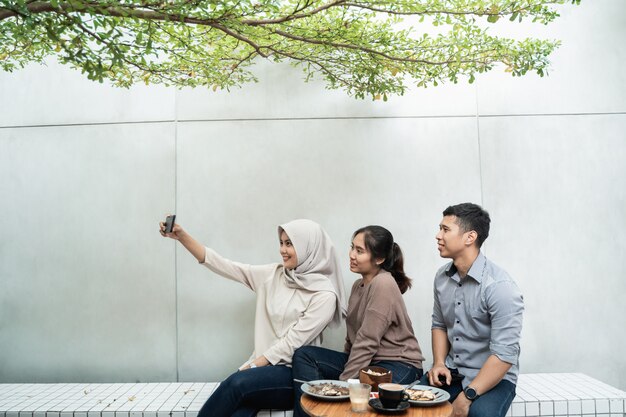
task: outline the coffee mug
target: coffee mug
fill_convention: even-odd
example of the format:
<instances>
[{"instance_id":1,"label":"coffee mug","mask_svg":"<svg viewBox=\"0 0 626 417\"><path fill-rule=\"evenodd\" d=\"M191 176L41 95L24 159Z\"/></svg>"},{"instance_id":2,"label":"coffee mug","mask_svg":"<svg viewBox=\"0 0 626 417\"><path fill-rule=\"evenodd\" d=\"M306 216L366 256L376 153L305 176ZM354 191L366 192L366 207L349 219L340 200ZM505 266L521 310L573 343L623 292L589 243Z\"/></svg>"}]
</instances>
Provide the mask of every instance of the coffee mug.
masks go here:
<instances>
[{"instance_id":1,"label":"coffee mug","mask_svg":"<svg viewBox=\"0 0 626 417\"><path fill-rule=\"evenodd\" d=\"M378 385L379 399L383 407L389 409L396 409L402 401L406 401L410 398L402 385L394 383L384 383Z\"/></svg>"}]
</instances>

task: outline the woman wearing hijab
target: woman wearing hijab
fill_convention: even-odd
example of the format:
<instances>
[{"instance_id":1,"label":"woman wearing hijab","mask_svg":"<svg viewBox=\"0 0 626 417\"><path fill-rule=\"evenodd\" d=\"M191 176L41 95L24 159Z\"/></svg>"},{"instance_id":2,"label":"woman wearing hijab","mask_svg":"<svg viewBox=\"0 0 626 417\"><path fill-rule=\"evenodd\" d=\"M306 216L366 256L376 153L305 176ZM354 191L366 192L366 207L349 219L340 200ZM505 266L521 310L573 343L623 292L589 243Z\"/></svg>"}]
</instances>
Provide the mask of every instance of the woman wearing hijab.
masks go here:
<instances>
[{"instance_id":1,"label":"woman wearing hijab","mask_svg":"<svg viewBox=\"0 0 626 417\"><path fill-rule=\"evenodd\" d=\"M171 233L165 233L164 223L160 223L161 234L179 241L200 263L221 276L241 283L257 293L255 324L254 351L248 361L218 386L199 412L199 417L255 416L260 408L289 409L293 406L293 380L291 364L294 351L303 345L321 345L322 331L330 324L339 325L346 312L344 286L333 244L321 226L311 220L301 219L289 222L278 227L280 250L283 262L264 265L247 265L225 259L212 250L202 245L176 224Z\"/></svg>"}]
</instances>

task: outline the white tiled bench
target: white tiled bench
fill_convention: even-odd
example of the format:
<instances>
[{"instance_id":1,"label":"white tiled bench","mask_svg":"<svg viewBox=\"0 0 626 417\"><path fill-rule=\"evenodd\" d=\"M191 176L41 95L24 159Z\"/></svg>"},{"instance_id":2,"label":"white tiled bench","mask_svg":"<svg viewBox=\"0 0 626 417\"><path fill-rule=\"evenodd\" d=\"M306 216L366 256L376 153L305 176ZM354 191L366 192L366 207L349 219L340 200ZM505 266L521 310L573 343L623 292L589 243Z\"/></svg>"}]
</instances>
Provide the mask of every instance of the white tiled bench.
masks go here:
<instances>
[{"instance_id":1,"label":"white tiled bench","mask_svg":"<svg viewBox=\"0 0 626 417\"><path fill-rule=\"evenodd\" d=\"M59 384L0 384L0 417L196 417L201 407L218 385L217 383L145 383L79 384L61 383ZM292 411L280 411L266 410L259 413L257 417L292 417Z\"/></svg>"},{"instance_id":2,"label":"white tiled bench","mask_svg":"<svg viewBox=\"0 0 626 417\"><path fill-rule=\"evenodd\" d=\"M0 417L195 417L206 400L217 387L218 383L154 383L70 384L0 384ZM520 374L516 397L507 415L511 417L569 416L626 417L626 393L583 374ZM259 412L258 417L292 417L292 411L267 411Z\"/></svg>"},{"instance_id":3,"label":"white tiled bench","mask_svg":"<svg viewBox=\"0 0 626 417\"><path fill-rule=\"evenodd\" d=\"M541 374L520 374L516 391L516 397L506 415L512 417L568 416L626 417L626 392L620 390L583 374L579 373L545 373Z\"/></svg>"}]
</instances>

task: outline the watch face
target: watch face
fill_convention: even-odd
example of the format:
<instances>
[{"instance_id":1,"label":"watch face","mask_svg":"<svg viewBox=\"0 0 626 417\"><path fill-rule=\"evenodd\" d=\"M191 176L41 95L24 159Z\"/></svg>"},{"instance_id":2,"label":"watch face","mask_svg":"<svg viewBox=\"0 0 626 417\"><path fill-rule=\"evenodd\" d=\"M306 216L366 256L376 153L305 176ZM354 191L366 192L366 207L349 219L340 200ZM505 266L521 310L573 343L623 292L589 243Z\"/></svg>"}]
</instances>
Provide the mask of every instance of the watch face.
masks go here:
<instances>
[{"instance_id":1,"label":"watch face","mask_svg":"<svg viewBox=\"0 0 626 417\"><path fill-rule=\"evenodd\" d=\"M469 387L464 390L466 396L469 400L473 400L476 399L477 395L477 393L475 389Z\"/></svg>"}]
</instances>

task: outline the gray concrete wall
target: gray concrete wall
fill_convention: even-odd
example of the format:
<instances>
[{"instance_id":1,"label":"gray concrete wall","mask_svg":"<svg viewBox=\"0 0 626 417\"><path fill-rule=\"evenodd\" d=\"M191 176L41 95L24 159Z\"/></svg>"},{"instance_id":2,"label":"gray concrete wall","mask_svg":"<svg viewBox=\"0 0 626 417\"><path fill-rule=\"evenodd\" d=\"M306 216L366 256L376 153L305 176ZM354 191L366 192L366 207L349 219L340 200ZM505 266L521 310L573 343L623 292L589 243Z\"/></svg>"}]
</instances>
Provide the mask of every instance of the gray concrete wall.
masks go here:
<instances>
[{"instance_id":1,"label":"gray concrete wall","mask_svg":"<svg viewBox=\"0 0 626 417\"><path fill-rule=\"evenodd\" d=\"M341 253L347 288L357 277L348 271L347 251L352 230L373 222L387 226L405 251L407 269L416 286L404 297L429 362L433 272L445 261L438 257L434 239L441 212L448 204L466 201L482 203L492 214L492 234L484 246L487 256L510 272L523 290L527 306L522 343L521 372L583 372L626 390L624 316L626 233L626 79L622 67L626 57L626 4L615 0L599 0L564 9L562 19L548 27L514 26L513 34L533 33L562 39L550 77L511 78L498 69L475 82L414 91L386 103L353 100L316 82L304 84L300 73L288 66L261 63L255 68L261 81L230 93L140 86L125 91L87 81L76 72L52 63L0 76L0 228L0 382L113 381L205 381L222 379L244 361L251 351L254 295L242 286L220 278L201 267L179 246L157 234L157 223L169 212L176 212L180 223L200 240L230 258L251 263L279 261L276 225L294 218L309 217L324 225ZM328 332L326 346L341 349L344 328Z\"/></svg>"}]
</instances>

